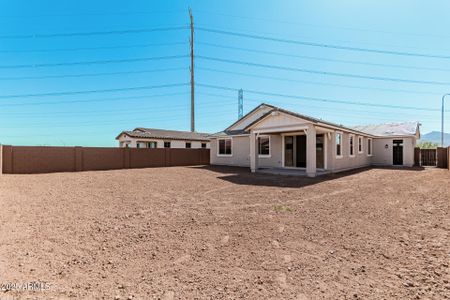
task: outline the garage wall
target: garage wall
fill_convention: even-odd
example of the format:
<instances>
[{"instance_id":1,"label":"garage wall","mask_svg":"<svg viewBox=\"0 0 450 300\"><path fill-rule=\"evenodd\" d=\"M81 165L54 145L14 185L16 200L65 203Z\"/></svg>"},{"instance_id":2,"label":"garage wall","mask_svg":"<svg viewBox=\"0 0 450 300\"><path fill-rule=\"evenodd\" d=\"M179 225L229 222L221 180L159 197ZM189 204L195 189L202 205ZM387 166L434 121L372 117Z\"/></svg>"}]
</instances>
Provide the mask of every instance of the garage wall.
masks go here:
<instances>
[{"instance_id":1,"label":"garage wall","mask_svg":"<svg viewBox=\"0 0 450 300\"><path fill-rule=\"evenodd\" d=\"M403 166L414 166L414 150L416 143L414 138L377 138L373 140L374 154L372 162L375 165L393 165L393 140L399 139L403 140Z\"/></svg>"}]
</instances>

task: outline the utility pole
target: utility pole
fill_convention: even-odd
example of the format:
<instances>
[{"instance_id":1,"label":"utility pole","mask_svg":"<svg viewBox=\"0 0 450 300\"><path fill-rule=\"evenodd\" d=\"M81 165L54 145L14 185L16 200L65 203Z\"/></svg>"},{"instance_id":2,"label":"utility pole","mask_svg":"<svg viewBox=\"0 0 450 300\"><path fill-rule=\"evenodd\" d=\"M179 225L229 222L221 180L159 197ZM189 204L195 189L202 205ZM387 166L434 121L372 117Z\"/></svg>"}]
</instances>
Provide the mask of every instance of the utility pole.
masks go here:
<instances>
[{"instance_id":1,"label":"utility pole","mask_svg":"<svg viewBox=\"0 0 450 300\"><path fill-rule=\"evenodd\" d=\"M192 11L189 7L190 25L191 34L190 39L190 49L191 63L190 67L191 79L191 132L195 132L195 106L194 79L194 25Z\"/></svg>"},{"instance_id":2,"label":"utility pole","mask_svg":"<svg viewBox=\"0 0 450 300\"><path fill-rule=\"evenodd\" d=\"M243 116L243 91L241 88L238 92L238 119L241 119Z\"/></svg>"}]
</instances>

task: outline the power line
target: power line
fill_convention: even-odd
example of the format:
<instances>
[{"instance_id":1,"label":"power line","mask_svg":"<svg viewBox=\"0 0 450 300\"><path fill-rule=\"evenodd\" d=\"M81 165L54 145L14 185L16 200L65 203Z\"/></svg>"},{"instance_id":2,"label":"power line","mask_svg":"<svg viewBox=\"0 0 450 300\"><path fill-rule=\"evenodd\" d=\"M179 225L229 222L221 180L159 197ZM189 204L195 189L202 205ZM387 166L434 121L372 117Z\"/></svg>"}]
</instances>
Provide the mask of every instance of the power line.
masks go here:
<instances>
[{"instance_id":1,"label":"power line","mask_svg":"<svg viewBox=\"0 0 450 300\"><path fill-rule=\"evenodd\" d=\"M38 53L61 52L83 51L98 50L106 50L123 49L138 48L159 47L166 46L185 45L187 42L168 42L166 43L162 43L140 44L129 45L117 46L107 46L89 47L67 48L58 48L36 49L2 50L0 50L0 53Z\"/></svg>"},{"instance_id":2,"label":"power line","mask_svg":"<svg viewBox=\"0 0 450 300\"><path fill-rule=\"evenodd\" d=\"M300 55L263 50L256 49L252 49L240 47L229 46L211 43L205 42L197 42L197 44L218 48L227 49L257 53L281 56L312 60L333 62L350 64L371 66L393 68L411 69L420 70L439 71L443 71L448 72L450 69L446 68L422 67L410 66L406 65L388 64L375 63L358 61L348 60L332 59L328 58Z\"/></svg>"},{"instance_id":3,"label":"power line","mask_svg":"<svg viewBox=\"0 0 450 300\"><path fill-rule=\"evenodd\" d=\"M115 35L134 34L143 33L160 32L175 31L184 30L190 28L187 26L176 26L172 27L151 28L131 29L122 30L100 31L79 32L63 33L57 33L35 34L11 35L4 35L0 36L0 39L14 39L43 38L66 37L86 36L109 35Z\"/></svg>"},{"instance_id":4,"label":"power line","mask_svg":"<svg viewBox=\"0 0 450 300\"><path fill-rule=\"evenodd\" d=\"M123 12L102 12L80 13L74 13L52 14L42 14L36 15L38 14L30 15L4 15L0 16L1 19L8 18L38 18L59 17L63 17L86 16L98 16L129 15L138 15L161 14L169 14L185 12L185 9L179 9L177 10L152 11L145 11Z\"/></svg>"},{"instance_id":5,"label":"power line","mask_svg":"<svg viewBox=\"0 0 450 300\"><path fill-rule=\"evenodd\" d=\"M371 115L378 114L383 115L390 114L394 115L398 118L398 112L391 112L367 110L358 110L352 109L350 113L346 115L351 116L355 116L355 112L358 113L366 113ZM246 102L253 102L257 105L261 103L280 103L279 106L286 105L291 105L296 103L289 102L275 101L269 100L271 101L266 101L266 99L257 99L252 97L250 98L246 97ZM206 92L198 92L198 94L206 96L217 97L231 100L233 96ZM336 110L332 108L326 108L322 106L316 106L308 104L307 106L303 105L301 107L311 108L335 112ZM435 118L427 114L427 119L434 120L437 118ZM431 111L429 112L425 112L434 115L436 115L437 112ZM417 116L416 112L411 111L410 114ZM420 118L423 119L424 113L423 111ZM402 112L403 116L409 112Z\"/></svg>"},{"instance_id":6,"label":"power line","mask_svg":"<svg viewBox=\"0 0 450 300\"><path fill-rule=\"evenodd\" d=\"M344 100L337 100L333 99L323 98L304 96L291 95L261 91L245 89L245 93L250 93L268 96L272 96L304 100L314 101L319 102L336 103L354 105L375 107L379 107L399 109L403 109L425 111L440 111L440 109L436 109L424 107L417 107L407 106L393 105L381 104L365 102L359 102ZM236 88L207 84L198 83L197 85L203 87L224 90L236 92L238 89Z\"/></svg>"},{"instance_id":7,"label":"power line","mask_svg":"<svg viewBox=\"0 0 450 300\"><path fill-rule=\"evenodd\" d=\"M24 119L37 118L48 119L48 115L55 115L53 114L63 115L66 117L74 117L94 115L94 116L109 115L122 115L125 113L133 113L134 116L141 114L153 113L155 114L163 112L169 112L168 106L159 107L155 107L155 102L150 102L148 106L141 106L141 104L138 108L130 109L123 109L125 108L107 110L103 109L95 109L80 111L67 110L63 111L50 111L50 110L43 112L31 112L9 113L5 112L1 119ZM221 107L234 107L234 103L204 103L202 107L214 108ZM187 105L181 104L174 104L170 106L170 112L179 111L184 111L188 108Z\"/></svg>"},{"instance_id":8,"label":"power line","mask_svg":"<svg viewBox=\"0 0 450 300\"><path fill-rule=\"evenodd\" d=\"M181 95L187 95L189 92L175 92L173 93L168 93L148 95L135 96L119 97L115 97L91 99L80 100L60 101L48 101L44 102L24 103L12 103L0 104L0 107L6 107L29 106L52 105L61 105L77 103L84 103L107 102L125 100L133 100L163 97Z\"/></svg>"},{"instance_id":9,"label":"power line","mask_svg":"<svg viewBox=\"0 0 450 300\"><path fill-rule=\"evenodd\" d=\"M241 61L226 59L197 55L197 58L213 61L235 64L266 68L299 72L306 73L324 75L341 77L361 79L365 79L381 81L386 81L399 82L419 84L436 85L443 85L447 86L450 85L450 82L427 81L413 80L407 79L393 78L373 76L344 73L321 71L305 69L290 67L270 65L264 64Z\"/></svg>"},{"instance_id":10,"label":"power line","mask_svg":"<svg viewBox=\"0 0 450 300\"><path fill-rule=\"evenodd\" d=\"M72 124L66 123L62 123L65 125L61 125L53 123L43 123L23 124L25 125L20 127L16 126L0 126L0 128L9 128L7 129L16 128L30 128L31 125L34 128L39 128L37 127L44 128L49 127L56 128L77 127L97 125L114 125L124 123L135 122L139 122L144 121L142 122L157 121L174 121L186 116L185 112L181 113L183 114L177 115L173 115L170 117L161 116L160 118L153 118L149 119L148 117L139 119L134 118L130 119L110 120L112 121L103 122L96 120L97 121L80 122L78 121ZM202 119L213 120L217 120L221 117L228 118L230 116L225 116L224 114L220 115L212 115L209 113L205 113L206 116ZM230 108L230 110L234 108Z\"/></svg>"},{"instance_id":11,"label":"power line","mask_svg":"<svg viewBox=\"0 0 450 300\"><path fill-rule=\"evenodd\" d=\"M351 85L336 84L327 82L319 82L300 80L286 78L280 77L269 76L239 72L217 69L213 68L197 67L198 70L204 70L206 71L222 73L235 75L252 77L256 78L276 80L281 81L302 83L306 84L326 86L330 86L347 88L367 90L372 90L394 92L403 93L418 94L437 95L441 96L441 93L436 93L413 90L393 89L372 87Z\"/></svg>"},{"instance_id":12,"label":"power line","mask_svg":"<svg viewBox=\"0 0 450 300\"><path fill-rule=\"evenodd\" d=\"M252 20L263 22L282 23L292 25L305 26L310 27L332 29L345 30L363 32L370 32L387 34L396 35L419 36L425 37L442 38L450 38L449 34L447 35L425 34L408 32L388 31L384 30L371 29L367 28L338 26L322 25L313 24L309 23L294 21L285 20L281 20L266 18L260 18L244 16L240 16L231 14L227 14L201 10L196 10L196 12L201 14L216 15L227 17L243 19Z\"/></svg>"},{"instance_id":13,"label":"power line","mask_svg":"<svg viewBox=\"0 0 450 300\"><path fill-rule=\"evenodd\" d=\"M98 64L122 63L147 61L164 60L176 59L185 58L189 55L174 55L172 56L151 57L139 58L120 59L102 60L88 61L70 62L56 63L34 64L12 65L0 65L0 69L8 69L29 68L53 67L66 66L89 65Z\"/></svg>"},{"instance_id":14,"label":"power line","mask_svg":"<svg viewBox=\"0 0 450 300\"><path fill-rule=\"evenodd\" d=\"M125 71L112 72L90 73L71 74L59 75L54 75L34 76L30 76L8 77L0 77L0 81L17 80L34 80L47 79L70 78L95 77L102 76L124 75L127 74L140 74L160 72L176 71L181 70L187 70L183 67L178 67L176 68L171 68L157 69L147 70Z\"/></svg>"},{"instance_id":15,"label":"power line","mask_svg":"<svg viewBox=\"0 0 450 300\"><path fill-rule=\"evenodd\" d=\"M269 41L278 42L301 45L305 46L318 47L332 49L344 50L360 52L392 55L399 56L419 57L428 58L446 59L450 59L450 56L444 55L430 54L411 52L406 52L387 50L356 47L338 45L322 43L311 42L296 40L279 38L236 32L229 31L216 29L212 29L203 27L196 28L201 31L225 35Z\"/></svg>"},{"instance_id":16,"label":"power line","mask_svg":"<svg viewBox=\"0 0 450 300\"><path fill-rule=\"evenodd\" d=\"M42 93L32 94L24 94L4 95L0 95L0 99L15 98L27 98L31 97L52 96L75 95L84 94L99 93L122 92L124 91L143 90L172 87L183 86L187 86L189 83L178 83L174 84L166 84L162 85L144 86L135 87L119 88L110 89L88 90L81 91L59 92Z\"/></svg>"}]
</instances>

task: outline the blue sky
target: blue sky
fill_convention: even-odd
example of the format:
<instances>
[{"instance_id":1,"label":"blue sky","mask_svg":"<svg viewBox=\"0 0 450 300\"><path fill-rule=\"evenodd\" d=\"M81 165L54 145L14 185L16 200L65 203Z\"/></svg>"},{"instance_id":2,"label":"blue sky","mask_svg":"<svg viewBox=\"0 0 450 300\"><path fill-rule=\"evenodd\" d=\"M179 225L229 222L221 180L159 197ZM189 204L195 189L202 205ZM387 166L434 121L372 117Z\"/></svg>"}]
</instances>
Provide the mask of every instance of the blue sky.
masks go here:
<instances>
[{"instance_id":1,"label":"blue sky","mask_svg":"<svg viewBox=\"0 0 450 300\"><path fill-rule=\"evenodd\" d=\"M196 130L203 132L214 132L222 130L237 119L237 89L244 89L244 113L264 102L346 125L418 120L422 122L422 133L440 129L440 98L450 90L450 62L450 22L448 1L240 1L23 1L0 1L0 143L19 145L57 145L116 146L115 137L120 131L143 127L189 130L190 122L189 52L188 7L192 8L196 30L195 42L196 66ZM303 45L297 41L384 51L433 55L439 57L422 57L415 55L398 55ZM419 81L415 83L398 81L367 79L373 77ZM234 35L209 32L204 29L228 31ZM270 38L262 39L239 36L234 33ZM84 93L35 96L41 94L80 92ZM317 101L318 99L345 101L345 103ZM446 132L450 132L450 118L447 118ZM336 76L328 73L350 74L351 76ZM357 105L353 103L370 103L376 106ZM389 106L413 107L417 109L394 108ZM165 31L151 31L156 28L170 28ZM259 67L248 63L272 66ZM282 39L290 42L280 42L272 39ZM210 84L219 88L205 87Z\"/></svg>"}]
</instances>

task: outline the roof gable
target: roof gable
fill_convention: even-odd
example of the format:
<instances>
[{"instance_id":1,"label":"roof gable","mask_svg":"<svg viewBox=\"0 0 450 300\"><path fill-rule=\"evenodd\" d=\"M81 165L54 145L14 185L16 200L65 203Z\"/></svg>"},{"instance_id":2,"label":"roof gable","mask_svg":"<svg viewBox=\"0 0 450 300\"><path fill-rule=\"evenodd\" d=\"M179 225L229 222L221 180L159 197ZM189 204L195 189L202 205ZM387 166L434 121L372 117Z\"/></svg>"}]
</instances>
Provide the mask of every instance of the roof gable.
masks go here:
<instances>
[{"instance_id":1,"label":"roof gable","mask_svg":"<svg viewBox=\"0 0 450 300\"><path fill-rule=\"evenodd\" d=\"M269 105L263 103L258 106L240 119L224 130L227 131L236 131L243 130L250 124L261 117L274 108L273 106Z\"/></svg>"},{"instance_id":2,"label":"roof gable","mask_svg":"<svg viewBox=\"0 0 450 300\"><path fill-rule=\"evenodd\" d=\"M254 122L247 127L246 130L253 129L258 129L276 127L280 127L289 126L297 124L306 124L313 123L309 120L280 111L274 109L267 113L259 119Z\"/></svg>"}]
</instances>

